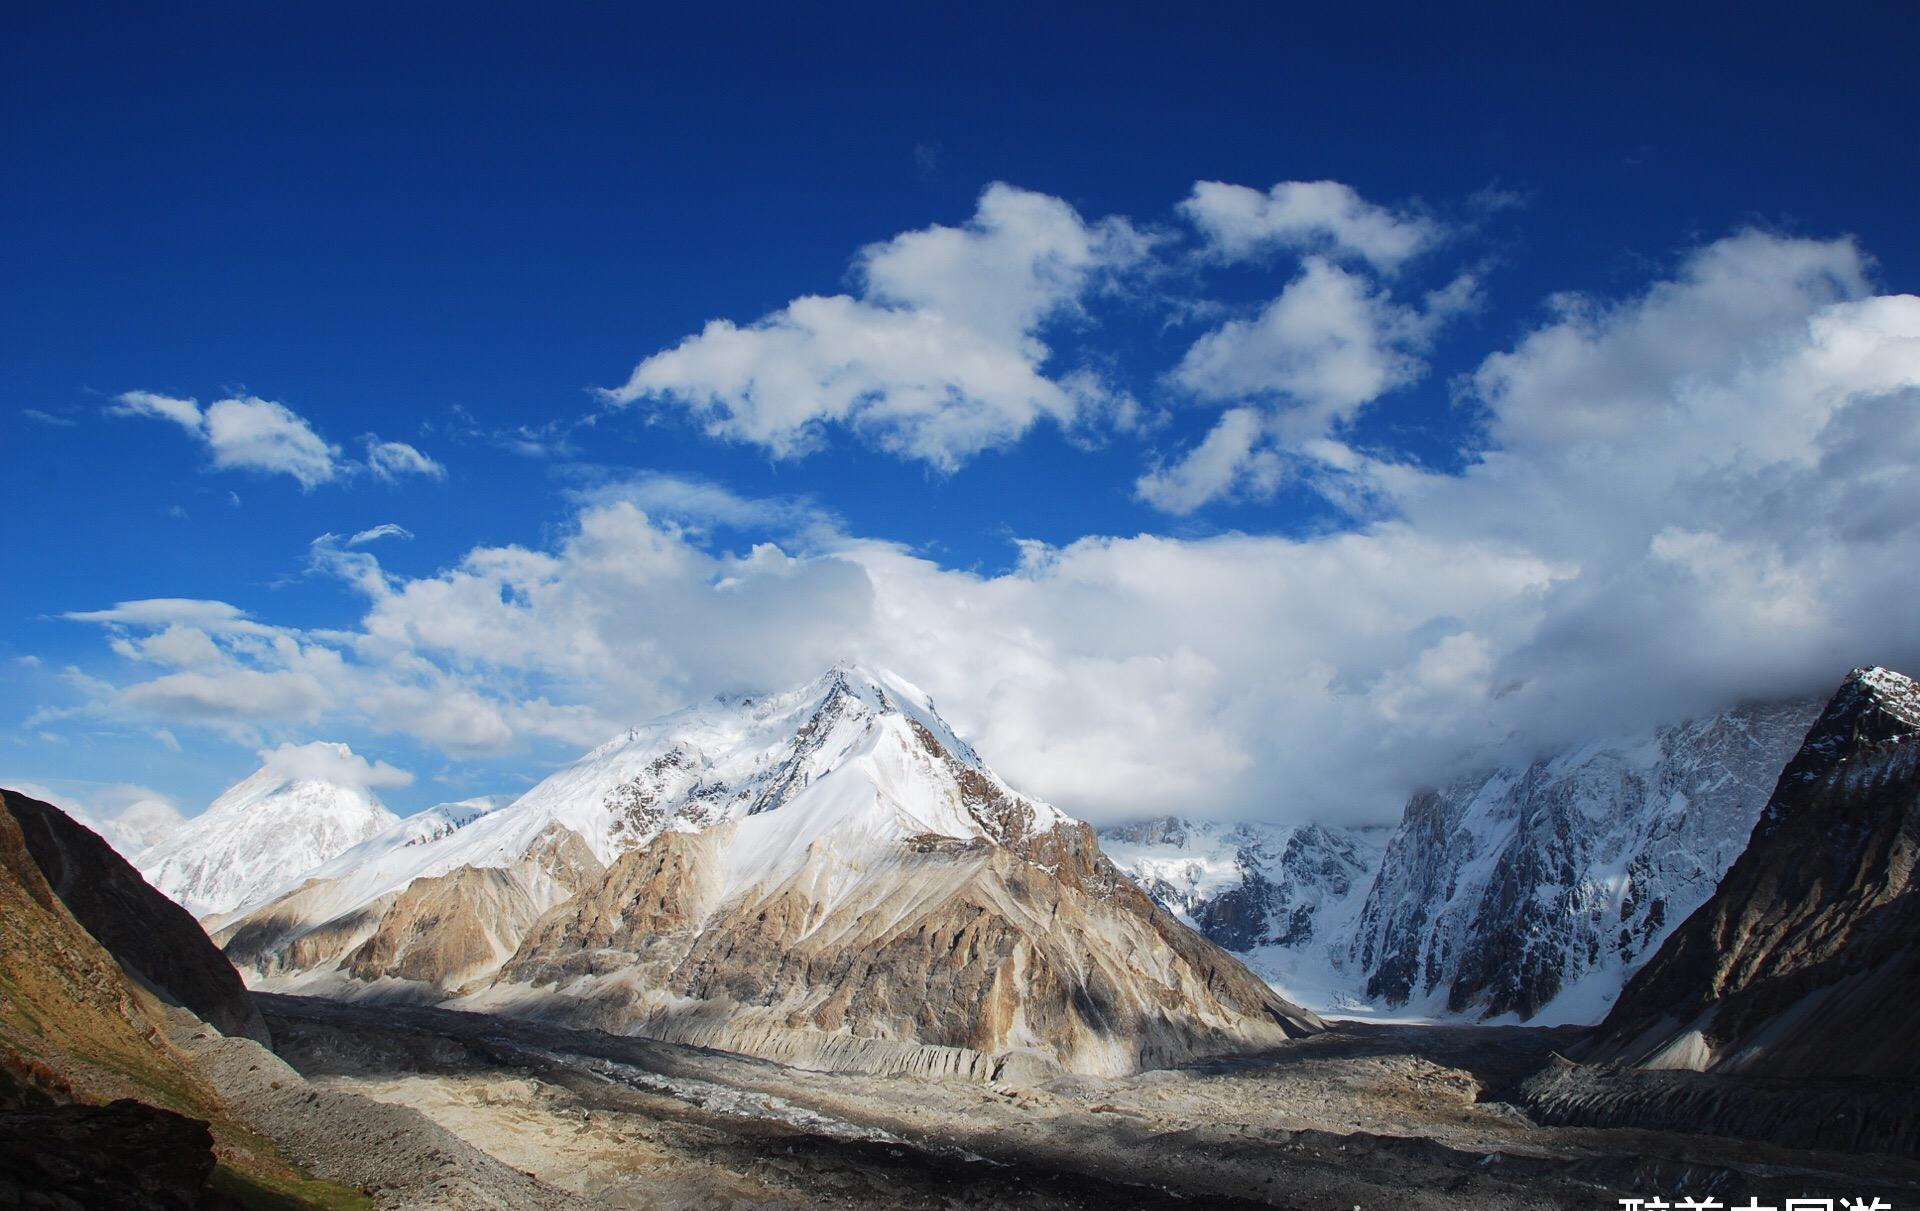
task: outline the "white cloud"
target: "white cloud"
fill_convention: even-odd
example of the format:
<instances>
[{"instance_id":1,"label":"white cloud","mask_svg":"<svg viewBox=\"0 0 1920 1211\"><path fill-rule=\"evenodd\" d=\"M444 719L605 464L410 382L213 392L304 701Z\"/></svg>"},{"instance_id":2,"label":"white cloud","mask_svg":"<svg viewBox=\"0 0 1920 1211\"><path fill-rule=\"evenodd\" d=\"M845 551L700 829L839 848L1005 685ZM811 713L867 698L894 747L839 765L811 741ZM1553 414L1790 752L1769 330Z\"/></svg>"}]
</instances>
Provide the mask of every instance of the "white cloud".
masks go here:
<instances>
[{"instance_id":1,"label":"white cloud","mask_svg":"<svg viewBox=\"0 0 1920 1211\"><path fill-rule=\"evenodd\" d=\"M335 701L320 681L308 673L291 669L266 671L224 666L209 670L173 672L129 686L118 694L119 702L140 717L246 728L277 723L315 723Z\"/></svg>"},{"instance_id":2,"label":"white cloud","mask_svg":"<svg viewBox=\"0 0 1920 1211\"><path fill-rule=\"evenodd\" d=\"M216 400L202 410L196 401L137 390L120 393L112 410L119 414L146 416L171 421L205 443L215 467L290 475L308 489L335 478L341 471L338 448L322 440L302 418L280 403L249 396Z\"/></svg>"},{"instance_id":3,"label":"white cloud","mask_svg":"<svg viewBox=\"0 0 1920 1211\"><path fill-rule=\"evenodd\" d=\"M365 550L316 555L367 600L357 626L324 634L270 626L204 602L128 603L92 614L143 660L203 660L204 648L168 628L196 626L219 648L220 664L174 668L107 692L128 712L148 695L199 703L202 716L228 723L245 693L311 684L268 705L301 726L348 724L413 736L454 753L497 751L543 738L580 746L709 691L792 684L848 654L895 668L933 692L951 718L1014 783L1097 819L1168 810L1295 818L1392 818L1409 790L1505 747L1518 752L1759 697L1822 692L1857 662L1920 666L1911 610L1920 560L1920 298L1865 294L1864 257L1853 245L1746 234L1704 248L1638 296L1613 302L1568 298L1538 330L1484 361L1467 388L1485 417L1484 441L1458 475L1419 470L1319 438L1286 451L1302 470L1379 505L1382 515L1346 533L1311 536L1090 537L1059 546L1025 542L1018 567L994 576L953 568L895 545L816 528L735 554L711 550L689 518L697 511L767 526L749 501L678 482L580 500L572 528L550 547L478 547L451 570L411 579L384 571ZM1258 448L1263 416L1240 410L1213 463L1163 472L1168 500L1196 498Z\"/></svg>"},{"instance_id":4,"label":"white cloud","mask_svg":"<svg viewBox=\"0 0 1920 1211\"><path fill-rule=\"evenodd\" d=\"M1253 498L1269 497L1283 480L1286 468L1281 455L1266 444L1265 423L1259 410L1237 407L1224 413L1206 438L1172 465L1157 468L1139 478L1135 488L1140 497L1161 510L1184 516L1210 502L1238 492Z\"/></svg>"},{"instance_id":5,"label":"white cloud","mask_svg":"<svg viewBox=\"0 0 1920 1211\"><path fill-rule=\"evenodd\" d=\"M72 819L101 836L123 857L132 857L162 839L182 822L183 817L174 800L161 792L134 783L90 784L84 794L29 781L0 778L0 785L58 807Z\"/></svg>"},{"instance_id":6,"label":"white cloud","mask_svg":"<svg viewBox=\"0 0 1920 1211\"><path fill-rule=\"evenodd\" d=\"M204 416L204 435L217 468L235 468L290 475L307 489L332 479L341 472L337 462L339 451L316 434L304 419L282 404L256 397L220 399L207 406Z\"/></svg>"},{"instance_id":7,"label":"white cloud","mask_svg":"<svg viewBox=\"0 0 1920 1211\"><path fill-rule=\"evenodd\" d=\"M1058 198L996 184L984 191L973 219L965 227L930 226L866 248L855 261L860 295L805 296L745 327L718 318L694 336L641 362L626 384L605 394L621 405L647 400L684 409L713 436L760 445L779 458L796 457L820 446L830 425L846 426L883 449L949 470L984 449L1013 442L1043 418L1071 428L1089 406L1101 407L1104 392L1066 385L1045 369L1052 353L1040 335L1053 322L1079 313L1080 299L1108 273L1143 258L1149 241L1121 218L1089 223Z\"/></svg>"},{"instance_id":8,"label":"white cloud","mask_svg":"<svg viewBox=\"0 0 1920 1211\"><path fill-rule=\"evenodd\" d=\"M406 475L445 478L445 467L409 444L366 436L367 458L363 465L343 458L340 448L321 437L305 419L282 403L251 396L217 399L202 409L195 400L138 390L118 394L109 410L118 415L143 416L170 421L204 443L215 468L288 475L306 489L362 472L390 482ZM229 494L232 503L238 505L238 496Z\"/></svg>"},{"instance_id":9,"label":"white cloud","mask_svg":"<svg viewBox=\"0 0 1920 1211\"><path fill-rule=\"evenodd\" d=\"M806 497L747 498L714 481L683 475L645 471L570 492L569 497L577 504L594 506L627 501L656 521L665 521L694 532L716 527L738 530L755 529L782 535L838 533L838 519Z\"/></svg>"},{"instance_id":10,"label":"white cloud","mask_svg":"<svg viewBox=\"0 0 1920 1211\"><path fill-rule=\"evenodd\" d=\"M390 482L408 475L418 475L433 479L445 479L445 467L411 445L403 442L382 440L371 434L365 439L367 447L367 467L375 477Z\"/></svg>"},{"instance_id":11,"label":"white cloud","mask_svg":"<svg viewBox=\"0 0 1920 1211\"><path fill-rule=\"evenodd\" d=\"M414 536L411 531L395 523L384 523L355 533L346 541L346 546L361 546L383 538L392 537L410 541Z\"/></svg>"},{"instance_id":12,"label":"white cloud","mask_svg":"<svg viewBox=\"0 0 1920 1211\"><path fill-rule=\"evenodd\" d=\"M75 621L157 628L181 624L217 631L238 630L255 627L246 612L225 602L196 599L170 598L153 598L119 603L107 609L68 612L62 617Z\"/></svg>"},{"instance_id":13,"label":"white cloud","mask_svg":"<svg viewBox=\"0 0 1920 1211\"><path fill-rule=\"evenodd\" d=\"M196 436L204 436L203 417L196 400L172 397L145 391L135 390L119 394L110 410L119 415L145 416L172 421Z\"/></svg>"},{"instance_id":14,"label":"white cloud","mask_svg":"<svg viewBox=\"0 0 1920 1211\"><path fill-rule=\"evenodd\" d=\"M1413 381L1425 368L1417 354L1430 339L1434 324L1428 313L1395 303L1363 278L1319 258L1307 258L1302 272L1253 320L1232 320L1196 340L1172 375L1175 381L1203 398L1221 400L1276 396L1295 419L1288 423L1303 432L1317 432L1388 391Z\"/></svg>"},{"instance_id":15,"label":"white cloud","mask_svg":"<svg viewBox=\"0 0 1920 1211\"><path fill-rule=\"evenodd\" d=\"M1301 273L1253 319L1227 321L1194 342L1169 379L1202 401L1254 403L1227 412L1203 441L1172 466L1154 469L1137 480L1137 495L1165 511L1183 515L1224 496L1269 496L1282 479L1289 454L1312 448L1382 395L1416 381L1427 371L1423 356L1441 324L1475 304L1475 279L1465 275L1426 296L1421 306L1402 305L1363 276L1311 255L1304 260Z\"/></svg>"},{"instance_id":16,"label":"white cloud","mask_svg":"<svg viewBox=\"0 0 1920 1211\"><path fill-rule=\"evenodd\" d=\"M294 780L318 780L365 790L406 786L414 781L414 774L378 760L371 762L353 752L347 744L317 741L300 744L284 743L272 749L258 752L263 768L282 777Z\"/></svg>"},{"instance_id":17,"label":"white cloud","mask_svg":"<svg viewBox=\"0 0 1920 1211\"><path fill-rule=\"evenodd\" d=\"M1281 182L1266 192L1221 182L1201 181L1180 207L1181 213L1201 232L1211 253L1225 260L1242 260L1275 249L1317 252L1342 259L1357 258L1386 273L1438 242L1445 232L1436 222L1411 212L1398 212L1366 201L1347 185L1335 181Z\"/></svg>"}]
</instances>

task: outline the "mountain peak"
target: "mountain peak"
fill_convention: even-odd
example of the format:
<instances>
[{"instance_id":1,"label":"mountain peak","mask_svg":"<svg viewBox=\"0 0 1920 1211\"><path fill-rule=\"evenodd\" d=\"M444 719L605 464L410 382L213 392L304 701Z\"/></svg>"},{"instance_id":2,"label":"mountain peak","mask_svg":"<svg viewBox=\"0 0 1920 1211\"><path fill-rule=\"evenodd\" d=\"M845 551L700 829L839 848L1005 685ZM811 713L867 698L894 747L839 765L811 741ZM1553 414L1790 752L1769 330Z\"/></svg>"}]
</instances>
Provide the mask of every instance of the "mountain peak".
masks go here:
<instances>
[{"instance_id":1,"label":"mountain peak","mask_svg":"<svg viewBox=\"0 0 1920 1211\"><path fill-rule=\"evenodd\" d=\"M1867 747L1892 739L1920 732L1920 684L1903 674L1877 666L1852 669L1807 734L1803 744L1781 775L1781 783L1816 781Z\"/></svg>"},{"instance_id":2,"label":"mountain peak","mask_svg":"<svg viewBox=\"0 0 1920 1211\"><path fill-rule=\"evenodd\" d=\"M301 874L398 823L400 819L367 790L314 776L318 771L286 769L271 760L218 797L202 814L189 819L135 859L135 864L154 886L198 916L226 912L276 895ZM342 761L357 760L345 745L310 746Z\"/></svg>"},{"instance_id":3,"label":"mountain peak","mask_svg":"<svg viewBox=\"0 0 1920 1211\"><path fill-rule=\"evenodd\" d=\"M1848 674L1844 685L1856 687L1867 695L1883 710L1903 719L1916 729L1920 729L1920 682L1901 673L1879 666L1855 668Z\"/></svg>"}]
</instances>

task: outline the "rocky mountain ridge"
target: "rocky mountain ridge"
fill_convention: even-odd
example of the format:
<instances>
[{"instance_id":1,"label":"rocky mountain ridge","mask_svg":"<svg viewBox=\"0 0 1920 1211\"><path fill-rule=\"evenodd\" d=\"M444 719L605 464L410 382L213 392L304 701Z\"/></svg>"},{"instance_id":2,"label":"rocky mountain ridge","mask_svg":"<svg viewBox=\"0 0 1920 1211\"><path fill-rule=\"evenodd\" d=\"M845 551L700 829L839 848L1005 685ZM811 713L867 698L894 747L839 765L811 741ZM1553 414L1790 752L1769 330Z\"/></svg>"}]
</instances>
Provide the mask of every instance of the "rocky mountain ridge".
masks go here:
<instances>
[{"instance_id":1,"label":"rocky mountain ridge","mask_svg":"<svg viewBox=\"0 0 1920 1211\"><path fill-rule=\"evenodd\" d=\"M430 829L434 836L411 846L377 838L272 901L225 924L217 936L258 986L355 998L397 998L531 1016L720 1047L804 1065L991 1075L1014 1063L1025 1069L1115 1073L1281 1042L1320 1027L1217 948L1181 925L1111 866L1090 828L1008 786L956 735L921 692L893 675L845 666L787 694L722 700L620 735L504 807Z\"/></svg>"}]
</instances>

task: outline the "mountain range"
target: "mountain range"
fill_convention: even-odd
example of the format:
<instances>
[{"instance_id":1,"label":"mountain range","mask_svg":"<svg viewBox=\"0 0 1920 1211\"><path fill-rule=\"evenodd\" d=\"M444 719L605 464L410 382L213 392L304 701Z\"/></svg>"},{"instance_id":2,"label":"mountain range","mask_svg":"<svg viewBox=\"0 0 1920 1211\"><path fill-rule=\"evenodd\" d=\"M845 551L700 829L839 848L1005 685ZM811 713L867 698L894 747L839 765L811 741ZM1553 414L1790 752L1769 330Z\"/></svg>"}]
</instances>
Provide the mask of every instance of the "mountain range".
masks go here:
<instances>
[{"instance_id":1,"label":"mountain range","mask_svg":"<svg viewBox=\"0 0 1920 1211\"><path fill-rule=\"evenodd\" d=\"M1303 1002L1336 1013L1591 1023L1603 1016L1624 981L1709 894L1743 849L1782 768L1822 709L1819 700L1740 707L1642 734L1599 740L1526 762L1498 764L1411 797L1393 830L1311 824L1292 828L1170 819L1107 828L1102 834L1125 871L1171 910Z\"/></svg>"},{"instance_id":2,"label":"mountain range","mask_svg":"<svg viewBox=\"0 0 1920 1211\"><path fill-rule=\"evenodd\" d=\"M1096 838L1037 859L1035 839L1070 837L1085 826L1005 785L914 688L890 674L843 668L787 694L724 698L624 733L521 795L442 804L400 821L361 791L256 774L136 860L155 884L199 913L256 985L350 997L446 1001L724 1043L814 1059L829 993L816 956L796 975L799 950L840 946L886 917L881 902L906 896L908 863L954 868L969 846L1012 866L981 877L998 889L1023 859L1100 885L1110 869L1257 974L1282 1002L1343 1014L1545 1022L1598 1022L1628 979L1709 895L1744 848L1777 777L1822 709L1817 700L1752 705L1482 771L1412 796L1398 826L1280 825L1170 817L1102 828ZM864 1007L904 1058L871 1063L928 1063L923 1044L1004 1058L1027 1046L1019 1029L925 1031L893 1011ZM928 925L978 910L1031 943L1021 915L961 879L966 907L925 904ZM784 990L781 1005L748 1006L745 975L729 986L708 952L725 938L730 959ZM1048 956L1079 974L1103 968L1097 945ZM632 902L653 894L646 931L632 926ZM1089 1065L1095 1032L1067 1051Z\"/></svg>"}]
</instances>

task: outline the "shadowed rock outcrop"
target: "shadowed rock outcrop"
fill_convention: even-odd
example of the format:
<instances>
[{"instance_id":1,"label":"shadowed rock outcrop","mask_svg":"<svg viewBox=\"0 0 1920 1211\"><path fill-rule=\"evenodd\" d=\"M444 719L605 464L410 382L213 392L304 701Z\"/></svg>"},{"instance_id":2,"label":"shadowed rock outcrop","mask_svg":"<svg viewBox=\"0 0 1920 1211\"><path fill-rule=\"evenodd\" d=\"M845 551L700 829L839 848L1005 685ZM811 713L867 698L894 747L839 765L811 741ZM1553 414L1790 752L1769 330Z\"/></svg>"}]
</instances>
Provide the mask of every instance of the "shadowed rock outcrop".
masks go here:
<instances>
[{"instance_id":1,"label":"shadowed rock outcrop","mask_svg":"<svg viewBox=\"0 0 1920 1211\"><path fill-rule=\"evenodd\" d=\"M250 1037L270 1046L267 1028L237 972L187 911L156 890L104 840L51 805L10 791L0 791L32 858L56 896L79 923L125 967L166 998L189 1009L225 1034Z\"/></svg>"},{"instance_id":2,"label":"shadowed rock outcrop","mask_svg":"<svg viewBox=\"0 0 1920 1211\"><path fill-rule=\"evenodd\" d=\"M206 1189L217 1164L207 1123L129 1100L120 1100L104 1106L62 1106L0 1113L0 1206L105 1209L117 1211L239 1211L240 1205Z\"/></svg>"}]
</instances>

